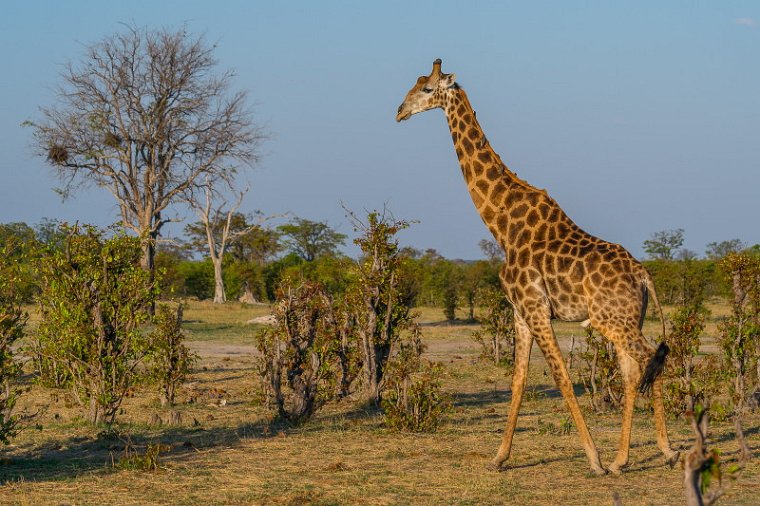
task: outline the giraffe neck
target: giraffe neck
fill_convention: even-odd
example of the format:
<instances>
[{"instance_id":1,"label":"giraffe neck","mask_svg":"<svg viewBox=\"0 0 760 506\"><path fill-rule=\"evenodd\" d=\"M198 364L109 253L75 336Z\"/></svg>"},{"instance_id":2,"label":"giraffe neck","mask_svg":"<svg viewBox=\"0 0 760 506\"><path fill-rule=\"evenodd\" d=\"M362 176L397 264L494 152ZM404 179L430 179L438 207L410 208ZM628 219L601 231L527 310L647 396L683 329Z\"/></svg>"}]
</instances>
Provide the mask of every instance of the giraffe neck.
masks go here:
<instances>
[{"instance_id":1,"label":"giraffe neck","mask_svg":"<svg viewBox=\"0 0 760 506\"><path fill-rule=\"evenodd\" d=\"M493 149L485 136L464 90L458 88L453 94L444 108L459 162L472 199L485 224L490 228L496 239L500 239L493 225L494 218L502 211L516 204L518 199L510 198L510 194L524 196L525 190L538 192L539 191L510 171ZM524 191L514 192L519 189Z\"/></svg>"}]
</instances>

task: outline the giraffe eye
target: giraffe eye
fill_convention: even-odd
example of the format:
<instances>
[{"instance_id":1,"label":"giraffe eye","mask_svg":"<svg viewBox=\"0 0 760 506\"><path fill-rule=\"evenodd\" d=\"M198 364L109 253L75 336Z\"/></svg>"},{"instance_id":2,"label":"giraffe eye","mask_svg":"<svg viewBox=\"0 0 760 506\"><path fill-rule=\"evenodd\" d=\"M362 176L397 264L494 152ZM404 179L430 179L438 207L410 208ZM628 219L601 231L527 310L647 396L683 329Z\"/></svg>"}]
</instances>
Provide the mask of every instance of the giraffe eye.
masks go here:
<instances>
[{"instance_id":1,"label":"giraffe eye","mask_svg":"<svg viewBox=\"0 0 760 506\"><path fill-rule=\"evenodd\" d=\"M433 91L433 89L431 88L423 87L422 90L423 92L428 93L432 93Z\"/></svg>"}]
</instances>

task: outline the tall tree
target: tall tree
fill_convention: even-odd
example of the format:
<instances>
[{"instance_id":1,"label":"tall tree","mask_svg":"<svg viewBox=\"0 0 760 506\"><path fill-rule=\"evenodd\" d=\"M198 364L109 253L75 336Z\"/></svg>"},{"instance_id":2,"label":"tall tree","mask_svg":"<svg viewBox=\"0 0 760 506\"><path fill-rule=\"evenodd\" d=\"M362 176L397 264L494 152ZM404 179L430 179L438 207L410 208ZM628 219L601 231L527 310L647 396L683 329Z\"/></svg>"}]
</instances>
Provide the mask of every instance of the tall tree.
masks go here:
<instances>
[{"instance_id":1,"label":"tall tree","mask_svg":"<svg viewBox=\"0 0 760 506\"><path fill-rule=\"evenodd\" d=\"M296 217L290 223L279 226L277 230L283 236L285 246L292 252L309 262L320 256L337 253L338 246L345 244L346 235L337 232L328 226L326 222L316 222Z\"/></svg>"},{"instance_id":2,"label":"tall tree","mask_svg":"<svg viewBox=\"0 0 760 506\"><path fill-rule=\"evenodd\" d=\"M262 222L267 219L259 213L248 215L237 211L232 214L230 222L230 234L235 234L235 240L229 242L226 250L233 259L238 262L250 262L262 266L272 259L283 249L279 241L279 232L263 226ZM201 221L185 226L185 233L188 238L188 246L194 251L205 254L208 249L205 229Z\"/></svg>"},{"instance_id":3,"label":"tall tree","mask_svg":"<svg viewBox=\"0 0 760 506\"><path fill-rule=\"evenodd\" d=\"M503 261L505 254L503 248L493 239L481 239L478 244L482 252L486 257L489 260L494 262Z\"/></svg>"},{"instance_id":4,"label":"tall tree","mask_svg":"<svg viewBox=\"0 0 760 506\"><path fill-rule=\"evenodd\" d=\"M268 219L260 213L250 216L237 212L246 191L239 192L235 201L229 206L224 194L217 191L214 182L210 181L200 194L196 194L188 202L201 221L185 226L185 233L189 239L189 247L198 252L209 256L214 270L214 303L226 303L226 290L223 272L223 263L231 259L245 273L243 301L252 301L256 299L251 286L251 275L261 269L267 260L276 255L280 248L277 232L262 227L262 223ZM231 258L225 260L227 252Z\"/></svg>"},{"instance_id":5,"label":"tall tree","mask_svg":"<svg viewBox=\"0 0 760 506\"><path fill-rule=\"evenodd\" d=\"M279 235L276 231L261 224L261 219L253 219L243 216L243 220L239 223L239 228L248 230L235 241L230 245L229 252L232 257L237 261L254 263L262 267L276 256L282 249L282 245L280 244Z\"/></svg>"},{"instance_id":6,"label":"tall tree","mask_svg":"<svg viewBox=\"0 0 760 506\"><path fill-rule=\"evenodd\" d=\"M192 198L187 201L200 219L200 223L186 226L186 233L196 236L196 240L201 237L205 238L206 246L205 250L208 254L214 269L214 303L222 303L226 302L225 288L223 274L223 261L228 246L233 242L250 231L251 225L240 229L240 223L236 221L237 229L232 229L233 217L240 215L237 211L241 204L247 190L238 193L234 202L230 206L224 197L215 187L213 180L208 179L202 190L203 198Z\"/></svg>"},{"instance_id":7,"label":"tall tree","mask_svg":"<svg viewBox=\"0 0 760 506\"><path fill-rule=\"evenodd\" d=\"M732 253L738 253L745 249L746 245L739 238L734 239L708 243L706 247L706 257L712 260L721 260L729 254Z\"/></svg>"},{"instance_id":8,"label":"tall tree","mask_svg":"<svg viewBox=\"0 0 760 506\"><path fill-rule=\"evenodd\" d=\"M664 230L653 233L651 238L644 241L643 246L644 251L653 259L666 260L673 260L677 251L683 246L685 231L680 228L673 230Z\"/></svg>"},{"instance_id":9,"label":"tall tree","mask_svg":"<svg viewBox=\"0 0 760 506\"><path fill-rule=\"evenodd\" d=\"M222 178L232 177L240 164L254 164L263 133L254 123L243 92L230 93L232 71L218 71L212 49L201 36L192 35L183 30L151 30L132 26L87 47L81 59L65 67L57 94L57 105L41 109L43 120L32 124L37 149L56 169L63 186L58 190L64 197L85 184L108 188L118 202L123 225L141 237L143 250L141 266L153 272L156 241L163 226L172 219L166 217L168 208L196 185L202 185L206 175Z\"/></svg>"}]
</instances>

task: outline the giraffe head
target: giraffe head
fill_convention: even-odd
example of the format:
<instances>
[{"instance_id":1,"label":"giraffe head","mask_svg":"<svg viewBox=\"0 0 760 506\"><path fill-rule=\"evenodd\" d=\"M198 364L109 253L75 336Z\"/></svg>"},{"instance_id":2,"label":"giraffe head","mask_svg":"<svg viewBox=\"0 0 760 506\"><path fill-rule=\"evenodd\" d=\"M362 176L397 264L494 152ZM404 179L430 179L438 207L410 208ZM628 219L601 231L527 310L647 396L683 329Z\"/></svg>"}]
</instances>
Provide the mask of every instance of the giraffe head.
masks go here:
<instances>
[{"instance_id":1,"label":"giraffe head","mask_svg":"<svg viewBox=\"0 0 760 506\"><path fill-rule=\"evenodd\" d=\"M411 115L428 110L444 106L446 97L454 89L458 88L455 74L445 74L441 72L441 59L436 59L433 64L433 68L430 76L420 76L415 84L407 94L403 102L399 107L396 119L400 121L408 119Z\"/></svg>"}]
</instances>

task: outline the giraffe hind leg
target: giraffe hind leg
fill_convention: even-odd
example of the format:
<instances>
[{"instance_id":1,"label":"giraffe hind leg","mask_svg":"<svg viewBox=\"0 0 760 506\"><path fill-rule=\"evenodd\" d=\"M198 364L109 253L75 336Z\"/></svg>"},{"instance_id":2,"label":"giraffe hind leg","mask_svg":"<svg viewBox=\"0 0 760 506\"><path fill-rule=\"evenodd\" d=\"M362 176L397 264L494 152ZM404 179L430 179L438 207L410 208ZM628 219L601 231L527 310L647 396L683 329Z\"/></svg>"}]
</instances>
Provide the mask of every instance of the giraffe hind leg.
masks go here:
<instances>
[{"instance_id":1,"label":"giraffe hind leg","mask_svg":"<svg viewBox=\"0 0 760 506\"><path fill-rule=\"evenodd\" d=\"M663 453L670 468L673 468L680 458L680 452L672 450L667 431L665 419L665 414L663 402L663 379L660 375L654 382L652 392L656 429L657 442L658 446Z\"/></svg>"},{"instance_id":2,"label":"giraffe hind leg","mask_svg":"<svg viewBox=\"0 0 760 506\"><path fill-rule=\"evenodd\" d=\"M627 332L620 332L610 331L605 335L615 343L623 376L624 390L625 394L619 447L615 459L608 469L615 474L619 474L628 463L632 425L632 421L636 397L640 389L640 384L644 382L643 376L652 371L652 364L657 363L654 367L662 368L662 360L658 357L659 351L653 352L651 347L638 329L632 329ZM658 446L664 454L671 467L677 462L680 454L671 449L667 433L662 396L662 378L660 374L655 374L651 380L657 439Z\"/></svg>"}]
</instances>

